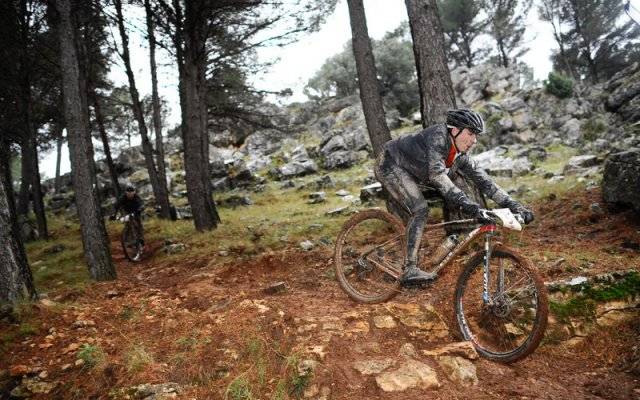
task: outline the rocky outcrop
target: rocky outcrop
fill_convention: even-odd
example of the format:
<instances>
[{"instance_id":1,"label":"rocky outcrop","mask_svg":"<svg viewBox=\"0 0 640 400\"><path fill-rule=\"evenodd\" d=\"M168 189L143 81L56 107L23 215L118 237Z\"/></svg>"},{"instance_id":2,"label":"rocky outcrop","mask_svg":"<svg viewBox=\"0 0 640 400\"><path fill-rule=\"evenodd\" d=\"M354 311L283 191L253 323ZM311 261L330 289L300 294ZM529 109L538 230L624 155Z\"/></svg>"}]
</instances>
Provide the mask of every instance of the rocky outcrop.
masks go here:
<instances>
[{"instance_id":1,"label":"rocky outcrop","mask_svg":"<svg viewBox=\"0 0 640 400\"><path fill-rule=\"evenodd\" d=\"M603 197L606 203L615 206L630 206L640 213L640 148L635 148L627 151L613 154L608 157L605 163L602 187Z\"/></svg>"},{"instance_id":2,"label":"rocky outcrop","mask_svg":"<svg viewBox=\"0 0 640 400\"><path fill-rule=\"evenodd\" d=\"M640 121L640 63L637 62L614 75L605 88L609 94L606 99L605 106L607 110L618 113L626 122L635 122Z\"/></svg>"}]
</instances>

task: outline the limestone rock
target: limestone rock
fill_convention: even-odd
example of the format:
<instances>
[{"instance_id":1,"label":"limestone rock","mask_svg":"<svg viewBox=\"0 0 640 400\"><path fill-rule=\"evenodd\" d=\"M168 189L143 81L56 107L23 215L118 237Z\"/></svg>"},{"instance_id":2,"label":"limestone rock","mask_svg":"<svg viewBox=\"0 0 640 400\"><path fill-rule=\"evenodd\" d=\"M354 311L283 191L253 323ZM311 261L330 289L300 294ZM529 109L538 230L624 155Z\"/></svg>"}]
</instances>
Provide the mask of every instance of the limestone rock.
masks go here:
<instances>
[{"instance_id":1,"label":"limestone rock","mask_svg":"<svg viewBox=\"0 0 640 400\"><path fill-rule=\"evenodd\" d=\"M437 357L442 356L454 356L463 357L467 359L472 360L478 359L478 355L472 343L467 341L462 342L454 343L432 350L423 350L422 354L429 356Z\"/></svg>"},{"instance_id":2,"label":"limestone rock","mask_svg":"<svg viewBox=\"0 0 640 400\"><path fill-rule=\"evenodd\" d=\"M397 325L395 321L392 316L388 315L383 315L379 316L374 316L373 320L374 324L375 327L381 329L391 329L396 327Z\"/></svg>"},{"instance_id":3,"label":"limestone rock","mask_svg":"<svg viewBox=\"0 0 640 400\"><path fill-rule=\"evenodd\" d=\"M381 359L377 358L375 359L363 360L354 362L352 367L359 372L364 375L374 375L378 374L382 372L394 364L394 360L390 358L385 358Z\"/></svg>"},{"instance_id":4,"label":"limestone rock","mask_svg":"<svg viewBox=\"0 0 640 400\"><path fill-rule=\"evenodd\" d=\"M635 148L627 151L613 154L605 161L602 187L603 197L606 203L617 206L623 205L633 207L636 211L640 212L640 149Z\"/></svg>"},{"instance_id":5,"label":"limestone rock","mask_svg":"<svg viewBox=\"0 0 640 400\"><path fill-rule=\"evenodd\" d=\"M429 366L419 361L409 359L402 364L398 369L382 373L375 378L378 387L386 392L394 392L403 391L412 388L429 389L441 387L437 377L436 372Z\"/></svg>"},{"instance_id":6,"label":"limestone rock","mask_svg":"<svg viewBox=\"0 0 640 400\"><path fill-rule=\"evenodd\" d=\"M442 356L437 359L439 364L449 379L454 382L462 384L466 386L474 385L478 385L478 379L476 373L476 368L474 364L468 360L460 357Z\"/></svg>"}]
</instances>

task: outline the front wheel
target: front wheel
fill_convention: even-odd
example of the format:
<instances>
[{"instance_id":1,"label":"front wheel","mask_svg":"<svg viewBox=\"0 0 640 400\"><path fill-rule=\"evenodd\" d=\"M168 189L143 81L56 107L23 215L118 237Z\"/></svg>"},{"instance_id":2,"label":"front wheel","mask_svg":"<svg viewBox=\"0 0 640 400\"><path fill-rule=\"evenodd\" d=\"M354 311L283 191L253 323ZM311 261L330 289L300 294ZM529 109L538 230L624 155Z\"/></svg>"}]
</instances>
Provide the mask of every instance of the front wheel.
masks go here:
<instances>
[{"instance_id":1,"label":"front wheel","mask_svg":"<svg viewBox=\"0 0 640 400\"><path fill-rule=\"evenodd\" d=\"M373 209L360 212L346 222L336 241L334 256L336 275L341 287L353 300L363 303L375 303L385 301L396 295L400 290L399 278L401 276L405 253L404 228L401 222L390 213L380 210Z\"/></svg>"},{"instance_id":2,"label":"front wheel","mask_svg":"<svg viewBox=\"0 0 640 400\"><path fill-rule=\"evenodd\" d=\"M534 351L538 346L544 334L547 325L548 305L547 291L539 274L530 262L512 250L500 245L494 247L489 260L488 289L487 298L483 297L484 289L485 270L484 266L485 252L481 251L473 256L466 265L458 280L455 295L455 312L461 333L465 339L471 341L479 354L487 359L507 363L522 359Z\"/></svg>"},{"instance_id":3,"label":"front wheel","mask_svg":"<svg viewBox=\"0 0 640 400\"><path fill-rule=\"evenodd\" d=\"M141 260L142 252L142 247L139 239L137 225L136 227L137 222L133 220L129 220L125 225L122 232L121 239L121 243L124 254L126 258L130 261L134 262L138 262Z\"/></svg>"}]
</instances>

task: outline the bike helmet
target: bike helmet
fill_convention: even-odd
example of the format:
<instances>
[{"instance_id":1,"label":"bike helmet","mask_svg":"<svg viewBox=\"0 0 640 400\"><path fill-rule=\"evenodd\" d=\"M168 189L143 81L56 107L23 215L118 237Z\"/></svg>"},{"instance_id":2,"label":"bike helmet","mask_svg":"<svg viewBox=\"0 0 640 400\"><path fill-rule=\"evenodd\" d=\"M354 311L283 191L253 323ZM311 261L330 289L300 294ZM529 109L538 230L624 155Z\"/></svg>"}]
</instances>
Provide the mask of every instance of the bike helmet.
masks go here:
<instances>
[{"instance_id":1,"label":"bike helmet","mask_svg":"<svg viewBox=\"0 0 640 400\"><path fill-rule=\"evenodd\" d=\"M127 185L125 189L126 192L134 192L136 191L135 187L131 185Z\"/></svg>"},{"instance_id":2,"label":"bike helmet","mask_svg":"<svg viewBox=\"0 0 640 400\"><path fill-rule=\"evenodd\" d=\"M448 110L447 115L446 124L450 127L456 127L460 129L468 128L473 133L477 135L484 133L485 127L484 121L480 114L470 109L462 109Z\"/></svg>"}]
</instances>

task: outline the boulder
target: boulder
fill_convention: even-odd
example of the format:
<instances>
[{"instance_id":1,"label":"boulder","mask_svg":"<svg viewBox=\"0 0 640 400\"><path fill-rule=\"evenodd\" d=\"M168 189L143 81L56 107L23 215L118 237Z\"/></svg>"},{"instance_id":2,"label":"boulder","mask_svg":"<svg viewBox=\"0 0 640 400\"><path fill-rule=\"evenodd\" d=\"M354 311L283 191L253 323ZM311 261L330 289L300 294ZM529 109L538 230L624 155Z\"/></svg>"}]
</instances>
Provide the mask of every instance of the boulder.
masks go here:
<instances>
[{"instance_id":1,"label":"boulder","mask_svg":"<svg viewBox=\"0 0 640 400\"><path fill-rule=\"evenodd\" d=\"M510 96L512 97L508 97L501 101L501 105L503 109L504 109L510 113L517 111L526 107L526 104L522 98L515 96Z\"/></svg>"},{"instance_id":2,"label":"boulder","mask_svg":"<svg viewBox=\"0 0 640 400\"><path fill-rule=\"evenodd\" d=\"M438 362L441 367L449 379L455 383L459 383L465 386L478 385L478 378L476 374L476 368L474 364L468 360L460 357L443 356L438 358Z\"/></svg>"},{"instance_id":3,"label":"boulder","mask_svg":"<svg viewBox=\"0 0 640 400\"><path fill-rule=\"evenodd\" d=\"M606 84L605 89L609 95L606 100L605 107L608 111L617 112L622 116L625 121L632 122L637 122L640 118L640 63L636 62L634 64L614 75Z\"/></svg>"},{"instance_id":4,"label":"boulder","mask_svg":"<svg viewBox=\"0 0 640 400\"><path fill-rule=\"evenodd\" d=\"M600 161L597 156L593 155L581 155L579 156L575 156L570 158L564 168L563 171L564 175L575 174L587 168L592 167L598 165Z\"/></svg>"},{"instance_id":5,"label":"boulder","mask_svg":"<svg viewBox=\"0 0 640 400\"><path fill-rule=\"evenodd\" d=\"M247 154L256 154L267 155L272 154L279 150L280 150L282 140L285 134L283 132L273 129L266 129L264 130L257 131L246 138L242 147L242 151Z\"/></svg>"},{"instance_id":6,"label":"boulder","mask_svg":"<svg viewBox=\"0 0 640 400\"><path fill-rule=\"evenodd\" d=\"M608 157L605 162L602 186L602 191L604 200L607 204L615 206L630 206L640 213L640 148L634 148L627 151L613 154Z\"/></svg>"},{"instance_id":7,"label":"boulder","mask_svg":"<svg viewBox=\"0 0 640 400\"><path fill-rule=\"evenodd\" d=\"M375 378L378 387L385 392L394 392L403 391L412 388L428 389L441 387L437 377L436 372L429 366L419 361L409 359L402 364L398 369L382 373Z\"/></svg>"},{"instance_id":8,"label":"boulder","mask_svg":"<svg viewBox=\"0 0 640 400\"><path fill-rule=\"evenodd\" d=\"M507 149L503 147L497 147L497 148L472 156L472 160L485 170L488 174L496 176L518 176L528 173L532 168L531 162L525 157L521 157L514 159L503 156Z\"/></svg>"},{"instance_id":9,"label":"boulder","mask_svg":"<svg viewBox=\"0 0 640 400\"><path fill-rule=\"evenodd\" d=\"M384 196L382 185L380 182L376 182L369 185L362 187L360 193L360 200L364 203L370 201L372 201L377 198L383 198Z\"/></svg>"},{"instance_id":10,"label":"boulder","mask_svg":"<svg viewBox=\"0 0 640 400\"><path fill-rule=\"evenodd\" d=\"M323 163L324 168L330 170L337 169L348 168L352 166L359 161L359 157L357 152L346 150L341 150L332 153L325 157Z\"/></svg>"},{"instance_id":11,"label":"boulder","mask_svg":"<svg viewBox=\"0 0 640 400\"><path fill-rule=\"evenodd\" d=\"M581 136L581 124L579 120L575 118L571 118L565 122L560 128L560 132L564 135L566 142L570 144L577 144Z\"/></svg>"},{"instance_id":12,"label":"boulder","mask_svg":"<svg viewBox=\"0 0 640 400\"><path fill-rule=\"evenodd\" d=\"M317 172L318 168L314 161L310 159L304 146L300 145L293 150L290 162L280 167L272 169L269 173L275 180L282 180L291 178L297 176L301 176Z\"/></svg>"}]
</instances>

